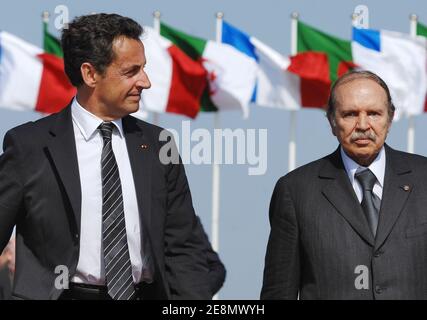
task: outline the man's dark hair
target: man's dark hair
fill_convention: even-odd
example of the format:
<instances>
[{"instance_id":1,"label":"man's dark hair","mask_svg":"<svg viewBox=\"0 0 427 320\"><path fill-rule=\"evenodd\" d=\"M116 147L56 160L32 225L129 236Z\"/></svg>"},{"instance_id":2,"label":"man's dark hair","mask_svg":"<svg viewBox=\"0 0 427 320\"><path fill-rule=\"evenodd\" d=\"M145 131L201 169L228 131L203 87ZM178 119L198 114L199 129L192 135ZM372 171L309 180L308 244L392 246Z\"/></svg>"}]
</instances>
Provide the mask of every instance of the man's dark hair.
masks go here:
<instances>
[{"instance_id":1,"label":"man's dark hair","mask_svg":"<svg viewBox=\"0 0 427 320\"><path fill-rule=\"evenodd\" d=\"M372 72L364 70L353 70L348 72L339 78L337 80L332 86L328 102L327 116L329 121L333 121L335 115L336 103L336 96L335 91L339 86L352 81L360 79L368 79L373 81L380 85L384 90L386 94L387 98L387 103L389 119L391 121L393 118L395 110L395 106L393 105L389 89L386 83L379 76Z\"/></svg>"},{"instance_id":2,"label":"man's dark hair","mask_svg":"<svg viewBox=\"0 0 427 320\"><path fill-rule=\"evenodd\" d=\"M74 86L78 87L83 84L80 68L83 63L87 62L94 66L97 72L103 74L105 70L112 62L114 58L113 45L113 41L120 37L125 37L137 40L138 41L144 29L136 22L132 19L115 14L109 14L102 13L77 17L62 31L61 43L64 55L65 72Z\"/></svg>"}]
</instances>

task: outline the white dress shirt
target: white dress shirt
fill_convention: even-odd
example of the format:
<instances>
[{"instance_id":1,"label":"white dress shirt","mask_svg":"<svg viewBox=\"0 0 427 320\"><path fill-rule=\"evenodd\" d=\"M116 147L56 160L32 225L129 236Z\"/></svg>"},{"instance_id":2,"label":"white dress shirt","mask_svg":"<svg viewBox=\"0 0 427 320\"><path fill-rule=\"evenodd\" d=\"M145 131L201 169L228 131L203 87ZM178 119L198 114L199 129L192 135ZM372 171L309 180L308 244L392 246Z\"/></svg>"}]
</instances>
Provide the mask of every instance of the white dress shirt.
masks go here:
<instances>
[{"instance_id":1,"label":"white dress shirt","mask_svg":"<svg viewBox=\"0 0 427 320\"><path fill-rule=\"evenodd\" d=\"M103 145L103 139L97 127L104 121L82 107L74 97L71 107L79 170L82 196L81 203L81 226L79 259L75 276L70 280L73 282L100 285L105 285L105 272L102 248L102 190L101 167L101 157ZM112 146L118 166L122 189L124 210L127 238L134 282L138 283L141 279L143 253L141 243L141 233L139 213L134 182L121 120L112 121L115 126L112 136Z\"/></svg>"},{"instance_id":2,"label":"white dress shirt","mask_svg":"<svg viewBox=\"0 0 427 320\"><path fill-rule=\"evenodd\" d=\"M342 147L340 149L343 162L348 176L358 199L361 204L363 197L363 193L362 188L360 184L355 177L355 173L368 169L370 169L377 179L374 185L373 190L374 194L378 196L381 200L382 198L383 188L385 172L386 158L385 150L383 145L380 151L375 160L368 167L364 167L358 164L348 156L345 152Z\"/></svg>"}]
</instances>

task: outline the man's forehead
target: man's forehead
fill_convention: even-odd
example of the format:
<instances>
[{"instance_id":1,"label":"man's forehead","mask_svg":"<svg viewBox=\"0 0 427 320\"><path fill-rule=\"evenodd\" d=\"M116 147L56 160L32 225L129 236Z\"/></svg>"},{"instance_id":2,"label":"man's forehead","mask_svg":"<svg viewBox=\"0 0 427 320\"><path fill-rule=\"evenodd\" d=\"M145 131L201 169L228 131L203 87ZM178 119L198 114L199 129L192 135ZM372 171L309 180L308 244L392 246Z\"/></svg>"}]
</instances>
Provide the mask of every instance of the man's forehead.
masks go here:
<instances>
[{"instance_id":1,"label":"man's forehead","mask_svg":"<svg viewBox=\"0 0 427 320\"><path fill-rule=\"evenodd\" d=\"M374 80L370 78L361 77L359 76L360 77L349 78L338 84L335 89L336 92L339 92L343 90L349 90L351 91L356 89L356 88L360 89L365 88L370 89L373 91L382 91L386 97L386 93L385 90L379 83Z\"/></svg>"},{"instance_id":2,"label":"man's forehead","mask_svg":"<svg viewBox=\"0 0 427 320\"><path fill-rule=\"evenodd\" d=\"M364 98L379 99L383 99L387 102L387 94L384 88L382 87L376 82L370 79L362 78L352 80L341 84L335 88L335 93L337 100L340 100L348 98Z\"/></svg>"}]
</instances>

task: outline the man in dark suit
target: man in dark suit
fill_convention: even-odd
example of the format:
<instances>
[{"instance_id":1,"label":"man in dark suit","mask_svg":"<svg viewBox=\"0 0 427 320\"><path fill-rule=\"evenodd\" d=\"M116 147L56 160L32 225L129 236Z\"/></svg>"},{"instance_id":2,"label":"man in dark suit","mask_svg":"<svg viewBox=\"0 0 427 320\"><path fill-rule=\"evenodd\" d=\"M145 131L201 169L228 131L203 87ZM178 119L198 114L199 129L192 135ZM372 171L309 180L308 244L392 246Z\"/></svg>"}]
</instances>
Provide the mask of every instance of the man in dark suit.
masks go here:
<instances>
[{"instance_id":1,"label":"man in dark suit","mask_svg":"<svg viewBox=\"0 0 427 320\"><path fill-rule=\"evenodd\" d=\"M393 150L384 143L394 115L394 108L387 85L375 74L365 71L353 71L339 78L331 90L327 115L333 132L340 144L337 150L328 156L301 167L279 179L274 190L270 206L270 217L271 231L265 261L264 278L261 299L296 299L299 294L299 299L427 299L427 198L427 158Z\"/></svg>"},{"instance_id":2,"label":"man in dark suit","mask_svg":"<svg viewBox=\"0 0 427 320\"><path fill-rule=\"evenodd\" d=\"M150 82L144 70L145 62L144 46L140 39L143 28L133 20L114 14L95 14L76 18L64 29L62 36L65 70L73 85L77 87L77 95L63 111L31 123L24 124L9 131L4 137L4 152L0 159L0 249L4 248L16 224L16 269L12 297L20 299L211 299L205 241L199 236L200 226L195 216L188 184L182 163L166 162L159 155L159 151L166 143L159 140L162 129L128 115L138 110L141 91L150 87ZM177 152L175 146L170 152Z\"/></svg>"}]
</instances>

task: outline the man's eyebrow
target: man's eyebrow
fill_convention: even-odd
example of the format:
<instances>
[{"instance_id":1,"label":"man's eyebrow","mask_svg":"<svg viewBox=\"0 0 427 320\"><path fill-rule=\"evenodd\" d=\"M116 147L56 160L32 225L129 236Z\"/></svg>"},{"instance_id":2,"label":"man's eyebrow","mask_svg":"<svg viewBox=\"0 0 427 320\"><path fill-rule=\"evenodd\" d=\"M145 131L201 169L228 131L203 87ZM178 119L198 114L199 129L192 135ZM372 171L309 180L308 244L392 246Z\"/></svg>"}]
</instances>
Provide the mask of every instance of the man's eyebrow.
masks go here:
<instances>
[{"instance_id":1,"label":"man's eyebrow","mask_svg":"<svg viewBox=\"0 0 427 320\"><path fill-rule=\"evenodd\" d=\"M134 71L132 70L140 69L141 67L141 65L135 64L134 65L130 65L124 66L122 67L122 71L125 72Z\"/></svg>"},{"instance_id":2,"label":"man's eyebrow","mask_svg":"<svg viewBox=\"0 0 427 320\"><path fill-rule=\"evenodd\" d=\"M146 63L145 61L144 63L140 64L124 65L121 69L125 71L131 71L131 70L143 67L145 67Z\"/></svg>"}]
</instances>

